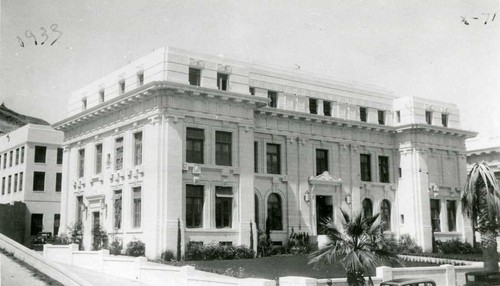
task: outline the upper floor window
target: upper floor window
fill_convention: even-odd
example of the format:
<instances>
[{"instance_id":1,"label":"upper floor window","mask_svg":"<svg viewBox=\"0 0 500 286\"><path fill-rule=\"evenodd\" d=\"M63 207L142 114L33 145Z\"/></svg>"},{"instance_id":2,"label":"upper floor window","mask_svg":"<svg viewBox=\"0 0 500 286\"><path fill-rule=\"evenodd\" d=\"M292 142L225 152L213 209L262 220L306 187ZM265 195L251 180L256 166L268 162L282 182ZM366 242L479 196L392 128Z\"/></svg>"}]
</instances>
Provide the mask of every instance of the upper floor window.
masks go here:
<instances>
[{"instance_id":1,"label":"upper floor window","mask_svg":"<svg viewBox=\"0 0 500 286\"><path fill-rule=\"evenodd\" d=\"M203 216L204 194L204 187L199 185L186 185L186 228L199 228L203 226Z\"/></svg>"},{"instance_id":2,"label":"upper floor window","mask_svg":"<svg viewBox=\"0 0 500 286\"><path fill-rule=\"evenodd\" d=\"M361 177L361 181L371 181L371 164L370 155L368 154L360 154L360 167Z\"/></svg>"},{"instance_id":3,"label":"upper floor window","mask_svg":"<svg viewBox=\"0 0 500 286\"><path fill-rule=\"evenodd\" d=\"M399 123L401 122L401 112L400 111L396 111L396 122Z\"/></svg>"},{"instance_id":4,"label":"upper floor window","mask_svg":"<svg viewBox=\"0 0 500 286\"><path fill-rule=\"evenodd\" d=\"M323 104L323 111L325 112L323 112L325 116L332 116L331 109L331 102L329 101L324 101Z\"/></svg>"},{"instance_id":5,"label":"upper floor window","mask_svg":"<svg viewBox=\"0 0 500 286\"><path fill-rule=\"evenodd\" d=\"M81 102L82 108L82 110L86 110L87 108L87 98L82 98Z\"/></svg>"},{"instance_id":6,"label":"upper floor window","mask_svg":"<svg viewBox=\"0 0 500 286\"><path fill-rule=\"evenodd\" d=\"M217 73L217 86L219 90L227 90L228 86L228 76L227 74Z\"/></svg>"},{"instance_id":7,"label":"upper floor window","mask_svg":"<svg viewBox=\"0 0 500 286\"><path fill-rule=\"evenodd\" d=\"M103 89L102 88L99 92L99 103L101 103L105 101L105 90Z\"/></svg>"},{"instance_id":8,"label":"upper floor window","mask_svg":"<svg viewBox=\"0 0 500 286\"><path fill-rule=\"evenodd\" d=\"M23 176L23 172L20 172L19 175L19 191L20 193L23 189L23 182L24 178Z\"/></svg>"},{"instance_id":9,"label":"upper floor window","mask_svg":"<svg viewBox=\"0 0 500 286\"><path fill-rule=\"evenodd\" d=\"M359 109L360 121L365 122L367 122L367 108L363 107L360 107Z\"/></svg>"},{"instance_id":10,"label":"upper floor window","mask_svg":"<svg viewBox=\"0 0 500 286\"><path fill-rule=\"evenodd\" d=\"M309 110L311 114L318 114L317 105L317 99L309 98Z\"/></svg>"},{"instance_id":11,"label":"upper floor window","mask_svg":"<svg viewBox=\"0 0 500 286\"><path fill-rule=\"evenodd\" d=\"M270 99L269 106L270 107L276 108L277 106L277 92L272 91L268 91L268 99Z\"/></svg>"},{"instance_id":12,"label":"upper floor window","mask_svg":"<svg viewBox=\"0 0 500 286\"><path fill-rule=\"evenodd\" d=\"M135 166L143 164L142 163L142 139L142 132L138 132L134 134L134 164Z\"/></svg>"},{"instance_id":13,"label":"upper floor window","mask_svg":"<svg viewBox=\"0 0 500 286\"><path fill-rule=\"evenodd\" d=\"M45 172L34 172L33 181L33 191L44 191L45 181Z\"/></svg>"},{"instance_id":14,"label":"upper floor window","mask_svg":"<svg viewBox=\"0 0 500 286\"><path fill-rule=\"evenodd\" d=\"M62 164L63 160L63 148L57 148L57 152L56 163L58 164Z\"/></svg>"},{"instance_id":15,"label":"upper floor window","mask_svg":"<svg viewBox=\"0 0 500 286\"><path fill-rule=\"evenodd\" d=\"M2 177L2 195L6 194L5 193L6 179L6 177Z\"/></svg>"},{"instance_id":16,"label":"upper floor window","mask_svg":"<svg viewBox=\"0 0 500 286\"><path fill-rule=\"evenodd\" d=\"M37 163L45 163L46 161L46 153L47 147L45 146L35 146L34 162Z\"/></svg>"},{"instance_id":17,"label":"upper floor window","mask_svg":"<svg viewBox=\"0 0 500 286\"><path fill-rule=\"evenodd\" d=\"M281 174L280 161L280 145L278 144L267 144L266 149L267 169L267 173L270 174Z\"/></svg>"},{"instance_id":18,"label":"upper floor window","mask_svg":"<svg viewBox=\"0 0 500 286\"><path fill-rule=\"evenodd\" d=\"M25 147L23 146L21 147L20 162L21 164L24 163Z\"/></svg>"},{"instance_id":19,"label":"upper floor window","mask_svg":"<svg viewBox=\"0 0 500 286\"><path fill-rule=\"evenodd\" d=\"M8 177L7 192L8 193L10 194L11 193L12 177L10 174ZM43 186L42 189L43 191ZM34 181L35 183L35 180ZM35 191L35 188L34 189Z\"/></svg>"},{"instance_id":20,"label":"upper floor window","mask_svg":"<svg viewBox=\"0 0 500 286\"><path fill-rule=\"evenodd\" d=\"M18 175L17 172L14 176L14 179L13 192L17 192L18 180Z\"/></svg>"},{"instance_id":21,"label":"upper floor window","mask_svg":"<svg viewBox=\"0 0 500 286\"><path fill-rule=\"evenodd\" d=\"M444 114L444 112L441 116L442 122L443 127L448 127L448 114Z\"/></svg>"},{"instance_id":22,"label":"upper floor window","mask_svg":"<svg viewBox=\"0 0 500 286\"><path fill-rule=\"evenodd\" d=\"M232 160L231 156L232 150L231 146L232 144L232 133L228 132L216 131L216 165L227 166L231 166L232 164Z\"/></svg>"},{"instance_id":23,"label":"upper floor window","mask_svg":"<svg viewBox=\"0 0 500 286\"><path fill-rule=\"evenodd\" d=\"M13 163L13 151L10 151L9 154L9 167L12 167ZM36 155L35 157L35 163L36 161Z\"/></svg>"},{"instance_id":24,"label":"upper floor window","mask_svg":"<svg viewBox=\"0 0 500 286\"><path fill-rule=\"evenodd\" d=\"M103 145L102 144L99 144L95 145L95 174L100 174L102 171L102 150Z\"/></svg>"},{"instance_id":25,"label":"upper floor window","mask_svg":"<svg viewBox=\"0 0 500 286\"><path fill-rule=\"evenodd\" d=\"M385 111L379 110L378 111L378 123L381 125L385 125Z\"/></svg>"},{"instance_id":26,"label":"upper floor window","mask_svg":"<svg viewBox=\"0 0 500 286\"><path fill-rule=\"evenodd\" d=\"M85 149L82 149L78 150L78 177L81 178L84 176L84 171L85 153Z\"/></svg>"},{"instance_id":27,"label":"upper floor window","mask_svg":"<svg viewBox=\"0 0 500 286\"><path fill-rule=\"evenodd\" d=\"M328 171L328 150L320 149L316 149L316 175L322 174L323 172Z\"/></svg>"},{"instance_id":28,"label":"upper floor window","mask_svg":"<svg viewBox=\"0 0 500 286\"><path fill-rule=\"evenodd\" d=\"M189 81L190 85L196 86L200 86L201 84L201 70L199 69L193 68L189 68Z\"/></svg>"},{"instance_id":29,"label":"upper floor window","mask_svg":"<svg viewBox=\"0 0 500 286\"><path fill-rule=\"evenodd\" d=\"M249 87L249 92L251 95L255 95L255 88L253 87Z\"/></svg>"},{"instance_id":30,"label":"upper floor window","mask_svg":"<svg viewBox=\"0 0 500 286\"><path fill-rule=\"evenodd\" d=\"M20 156L19 152L20 150L18 147L15 152L15 165L18 165L19 163L19 154Z\"/></svg>"},{"instance_id":31,"label":"upper floor window","mask_svg":"<svg viewBox=\"0 0 500 286\"><path fill-rule=\"evenodd\" d=\"M432 112L430 111L425 111L425 119L427 124L432 124Z\"/></svg>"},{"instance_id":32,"label":"upper floor window","mask_svg":"<svg viewBox=\"0 0 500 286\"><path fill-rule=\"evenodd\" d=\"M115 170L121 170L123 167L123 137L120 137L115 139Z\"/></svg>"},{"instance_id":33,"label":"upper floor window","mask_svg":"<svg viewBox=\"0 0 500 286\"><path fill-rule=\"evenodd\" d=\"M125 93L125 81L123 80L122 79L119 83L119 94L121 94Z\"/></svg>"},{"instance_id":34,"label":"upper floor window","mask_svg":"<svg viewBox=\"0 0 500 286\"><path fill-rule=\"evenodd\" d=\"M203 164L204 160L204 130L195 128L186 128L186 162L191 163L196 163Z\"/></svg>"},{"instance_id":35,"label":"upper floor window","mask_svg":"<svg viewBox=\"0 0 500 286\"><path fill-rule=\"evenodd\" d=\"M6 152L3 156L3 168L5 169L7 166L7 154Z\"/></svg>"},{"instance_id":36,"label":"upper floor window","mask_svg":"<svg viewBox=\"0 0 500 286\"><path fill-rule=\"evenodd\" d=\"M432 199L430 200L431 216L431 221L432 231L436 232L440 232L441 231L440 222L440 200L438 199Z\"/></svg>"},{"instance_id":37,"label":"upper floor window","mask_svg":"<svg viewBox=\"0 0 500 286\"><path fill-rule=\"evenodd\" d=\"M216 204L215 209L216 207L216 228L230 228L232 225L232 206L233 192L231 187L226 187L216 186L215 192L216 198L215 197Z\"/></svg>"},{"instance_id":38,"label":"upper floor window","mask_svg":"<svg viewBox=\"0 0 500 286\"><path fill-rule=\"evenodd\" d=\"M381 201L381 210L380 215L381 221L384 225L384 230L386 231L390 231L391 227L391 205L389 201L385 199Z\"/></svg>"},{"instance_id":39,"label":"upper floor window","mask_svg":"<svg viewBox=\"0 0 500 286\"><path fill-rule=\"evenodd\" d=\"M56 186L55 191L57 192L61 192L62 188L62 173L56 173Z\"/></svg>"},{"instance_id":40,"label":"upper floor window","mask_svg":"<svg viewBox=\"0 0 500 286\"><path fill-rule=\"evenodd\" d=\"M144 83L144 74L145 73L141 72L137 74L137 84L138 86L142 86Z\"/></svg>"},{"instance_id":41,"label":"upper floor window","mask_svg":"<svg viewBox=\"0 0 500 286\"><path fill-rule=\"evenodd\" d=\"M133 188L133 228L140 228L142 224L142 204L141 191L141 187L137 187Z\"/></svg>"},{"instance_id":42,"label":"upper floor window","mask_svg":"<svg viewBox=\"0 0 500 286\"><path fill-rule=\"evenodd\" d=\"M380 156L378 157L379 163L379 178L380 182L385 183L389 183L389 158L386 156Z\"/></svg>"}]
</instances>

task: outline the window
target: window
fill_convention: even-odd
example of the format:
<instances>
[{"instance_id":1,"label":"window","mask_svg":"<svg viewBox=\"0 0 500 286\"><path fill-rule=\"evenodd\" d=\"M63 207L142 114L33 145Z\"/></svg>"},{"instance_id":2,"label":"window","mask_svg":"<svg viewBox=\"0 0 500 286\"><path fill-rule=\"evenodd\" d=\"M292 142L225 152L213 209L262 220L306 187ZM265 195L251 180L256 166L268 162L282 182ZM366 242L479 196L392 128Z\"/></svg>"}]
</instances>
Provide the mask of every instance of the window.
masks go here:
<instances>
[{"instance_id":1,"label":"window","mask_svg":"<svg viewBox=\"0 0 500 286\"><path fill-rule=\"evenodd\" d=\"M249 92L251 95L255 95L255 88L253 87L249 87Z\"/></svg>"},{"instance_id":2,"label":"window","mask_svg":"<svg viewBox=\"0 0 500 286\"><path fill-rule=\"evenodd\" d=\"M371 164L370 155L368 154L360 154L360 167L361 177L361 181L371 181Z\"/></svg>"},{"instance_id":3,"label":"window","mask_svg":"<svg viewBox=\"0 0 500 286\"><path fill-rule=\"evenodd\" d=\"M46 151L47 147L43 146L35 146L35 155L34 162L37 163L45 163L46 161Z\"/></svg>"},{"instance_id":4,"label":"window","mask_svg":"<svg viewBox=\"0 0 500 286\"><path fill-rule=\"evenodd\" d=\"M12 177L13 176L9 175L8 178L7 193L9 194L11 193Z\"/></svg>"},{"instance_id":5,"label":"window","mask_svg":"<svg viewBox=\"0 0 500 286\"><path fill-rule=\"evenodd\" d=\"M311 114L318 114L317 109L317 99L309 98L309 110Z\"/></svg>"},{"instance_id":6,"label":"window","mask_svg":"<svg viewBox=\"0 0 500 286\"><path fill-rule=\"evenodd\" d=\"M425 119L427 124L432 124L432 112L430 111L425 111Z\"/></svg>"},{"instance_id":7,"label":"window","mask_svg":"<svg viewBox=\"0 0 500 286\"><path fill-rule=\"evenodd\" d=\"M259 230L259 223L260 219L259 214L259 200L257 194L254 194L254 205L255 221L257 227Z\"/></svg>"},{"instance_id":8,"label":"window","mask_svg":"<svg viewBox=\"0 0 500 286\"><path fill-rule=\"evenodd\" d=\"M138 86L142 86L144 83L144 73L142 72L140 73L138 73L137 76L137 84Z\"/></svg>"},{"instance_id":9,"label":"window","mask_svg":"<svg viewBox=\"0 0 500 286\"><path fill-rule=\"evenodd\" d=\"M217 197L215 198L216 204L216 228L232 228L232 205L233 193L231 187L224 187L216 186L215 192Z\"/></svg>"},{"instance_id":10,"label":"window","mask_svg":"<svg viewBox=\"0 0 500 286\"><path fill-rule=\"evenodd\" d=\"M18 165L19 163L19 154L20 156L19 151L20 151L19 148L17 148L15 154L15 165Z\"/></svg>"},{"instance_id":11,"label":"window","mask_svg":"<svg viewBox=\"0 0 500 286\"><path fill-rule=\"evenodd\" d=\"M201 85L201 69L189 68L189 81L190 85L199 86Z\"/></svg>"},{"instance_id":12,"label":"window","mask_svg":"<svg viewBox=\"0 0 500 286\"><path fill-rule=\"evenodd\" d=\"M13 151L10 151L9 154L9 167L12 167L13 163ZM35 161L36 163L36 160Z\"/></svg>"},{"instance_id":13,"label":"window","mask_svg":"<svg viewBox=\"0 0 500 286\"><path fill-rule=\"evenodd\" d=\"M329 101L324 101L323 104L323 108L324 112L323 112L325 116L332 116L331 109L331 102Z\"/></svg>"},{"instance_id":14,"label":"window","mask_svg":"<svg viewBox=\"0 0 500 286\"><path fill-rule=\"evenodd\" d=\"M63 158L63 148L57 148L57 152L56 163L58 164L62 164Z\"/></svg>"},{"instance_id":15,"label":"window","mask_svg":"<svg viewBox=\"0 0 500 286\"><path fill-rule=\"evenodd\" d=\"M389 183L389 158L386 156L380 156L378 157L379 163L379 181L383 183Z\"/></svg>"},{"instance_id":16,"label":"window","mask_svg":"<svg viewBox=\"0 0 500 286\"><path fill-rule=\"evenodd\" d=\"M115 139L115 170L121 170L123 167L123 137L120 137Z\"/></svg>"},{"instance_id":17,"label":"window","mask_svg":"<svg viewBox=\"0 0 500 286\"><path fill-rule=\"evenodd\" d=\"M328 150L320 149L316 149L316 175L319 175L326 171L328 171Z\"/></svg>"},{"instance_id":18,"label":"window","mask_svg":"<svg viewBox=\"0 0 500 286\"><path fill-rule=\"evenodd\" d=\"M440 200L436 199L432 199L430 200L431 216L431 220L432 230L435 232L439 232L441 231L440 222Z\"/></svg>"},{"instance_id":19,"label":"window","mask_svg":"<svg viewBox=\"0 0 500 286\"><path fill-rule=\"evenodd\" d=\"M385 111L379 110L378 111L378 123L381 125L385 125Z\"/></svg>"},{"instance_id":20,"label":"window","mask_svg":"<svg viewBox=\"0 0 500 286\"><path fill-rule=\"evenodd\" d=\"M81 224L82 222L82 215L84 210L83 197L84 196L78 196L76 197L77 201L76 205L77 205L76 215L76 219L77 223Z\"/></svg>"},{"instance_id":21,"label":"window","mask_svg":"<svg viewBox=\"0 0 500 286\"><path fill-rule=\"evenodd\" d=\"M204 187L196 185L186 185L186 228L199 228L203 226L203 215L204 193Z\"/></svg>"},{"instance_id":22,"label":"window","mask_svg":"<svg viewBox=\"0 0 500 286\"><path fill-rule=\"evenodd\" d=\"M83 98L81 101L82 110L86 110L87 108L87 98Z\"/></svg>"},{"instance_id":23,"label":"window","mask_svg":"<svg viewBox=\"0 0 500 286\"><path fill-rule=\"evenodd\" d=\"M113 222L114 229L121 229L122 213L122 192L121 190L117 190L115 191L114 192L113 202L114 210L114 224Z\"/></svg>"},{"instance_id":24,"label":"window","mask_svg":"<svg viewBox=\"0 0 500 286\"><path fill-rule=\"evenodd\" d=\"M5 169L7 166L7 153L5 153L3 157L4 161L3 159L3 168Z\"/></svg>"},{"instance_id":25,"label":"window","mask_svg":"<svg viewBox=\"0 0 500 286\"><path fill-rule=\"evenodd\" d=\"M454 200L450 200L448 201L447 202L447 209L448 227L448 231L451 232L456 231L456 201Z\"/></svg>"},{"instance_id":26,"label":"window","mask_svg":"<svg viewBox=\"0 0 500 286\"><path fill-rule=\"evenodd\" d=\"M365 218L372 217L373 215L373 207L371 199L365 198L362 203L362 208L363 214Z\"/></svg>"},{"instance_id":27,"label":"window","mask_svg":"<svg viewBox=\"0 0 500 286\"><path fill-rule=\"evenodd\" d=\"M102 88L99 92L99 103L103 103L105 100L105 90L103 89Z\"/></svg>"},{"instance_id":28,"label":"window","mask_svg":"<svg viewBox=\"0 0 500 286\"><path fill-rule=\"evenodd\" d=\"M266 149L267 169L267 173L270 174L281 174L280 165L280 145L276 144L267 144Z\"/></svg>"},{"instance_id":29,"label":"window","mask_svg":"<svg viewBox=\"0 0 500 286\"><path fill-rule=\"evenodd\" d=\"M80 149L78 152L78 177L81 178L84 176L85 154L85 149Z\"/></svg>"},{"instance_id":30,"label":"window","mask_svg":"<svg viewBox=\"0 0 500 286\"><path fill-rule=\"evenodd\" d=\"M102 144L99 144L95 145L95 174L100 174L102 171L102 149L103 145Z\"/></svg>"},{"instance_id":31,"label":"window","mask_svg":"<svg viewBox=\"0 0 500 286\"><path fill-rule=\"evenodd\" d=\"M141 187L137 187L133 188L133 228L140 228L141 226L142 201L141 194Z\"/></svg>"},{"instance_id":32,"label":"window","mask_svg":"<svg viewBox=\"0 0 500 286\"><path fill-rule=\"evenodd\" d=\"M196 163L203 164L204 160L204 129L188 128L186 130L186 162L191 163Z\"/></svg>"},{"instance_id":33,"label":"window","mask_svg":"<svg viewBox=\"0 0 500 286\"><path fill-rule=\"evenodd\" d=\"M18 180L18 174L15 174L14 177L14 179L13 192L17 192Z\"/></svg>"},{"instance_id":34,"label":"window","mask_svg":"<svg viewBox=\"0 0 500 286\"><path fill-rule=\"evenodd\" d=\"M281 198L277 193L273 193L269 195L268 199L267 208L268 216L268 220L266 223L269 230L283 230L282 219L282 205Z\"/></svg>"},{"instance_id":35,"label":"window","mask_svg":"<svg viewBox=\"0 0 500 286\"><path fill-rule=\"evenodd\" d=\"M396 122L399 123L401 122L401 112L400 111L396 111Z\"/></svg>"},{"instance_id":36,"label":"window","mask_svg":"<svg viewBox=\"0 0 500 286\"><path fill-rule=\"evenodd\" d=\"M24 159L25 147L23 147L25 146L21 147L20 162L21 164L24 163Z\"/></svg>"},{"instance_id":37,"label":"window","mask_svg":"<svg viewBox=\"0 0 500 286\"><path fill-rule=\"evenodd\" d=\"M134 134L134 164L135 166L140 165L142 165L142 141L142 132L138 132Z\"/></svg>"},{"instance_id":38,"label":"window","mask_svg":"<svg viewBox=\"0 0 500 286\"><path fill-rule=\"evenodd\" d=\"M258 142L254 142L254 172L257 173L258 173Z\"/></svg>"},{"instance_id":39,"label":"window","mask_svg":"<svg viewBox=\"0 0 500 286\"><path fill-rule=\"evenodd\" d=\"M361 107L359 108L360 116L360 121L365 122L367 122L367 108L363 107Z\"/></svg>"},{"instance_id":40,"label":"window","mask_svg":"<svg viewBox=\"0 0 500 286\"><path fill-rule=\"evenodd\" d=\"M37 214L33 213L31 216L31 230L30 234L33 235L37 235L38 233L43 231L43 214Z\"/></svg>"},{"instance_id":41,"label":"window","mask_svg":"<svg viewBox=\"0 0 500 286\"><path fill-rule=\"evenodd\" d=\"M270 99L269 106L270 107L276 108L277 106L277 93L273 91L268 91L268 99Z\"/></svg>"},{"instance_id":42,"label":"window","mask_svg":"<svg viewBox=\"0 0 500 286\"><path fill-rule=\"evenodd\" d=\"M54 214L54 225L53 236L58 235L58 233L60 225L60 214Z\"/></svg>"},{"instance_id":43,"label":"window","mask_svg":"<svg viewBox=\"0 0 500 286\"><path fill-rule=\"evenodd\" d=\"M442 123L443 127L448 127L448 114L443 114L441 115Z\"/></svg>"},{"instance_id":44,"label":"window","mask_svg":"<svg viewBox=\"0 0 500 286\"><path fill-rule=\"evenodd\" d=\"M55 191L57 192L61 192L62 188L62 173L56 173L56 186Z\"/></svg>"},{"instance_id":45,"label":"window","mask_svg":"<svg viewBox=\"0 0 500 286\"><path fill-rule=\"evenodd\" d=\"M232 133L228 132L216 131L216 165L227 166L231 166L232 164L232 160L231 156L232 150L231 146L232 142Z\"/></svg>"},{"instance_id":46,"label":"window","mask_svg":"<svg viewBox=\"0 0 500 286\"><path fill-rule=\"evenodd\" d=\"M24 181L23 176L23 172L20 172L19 175L19 191L20 193L23 189L23 179Z\"/></svg>"},{"instance_id":47,"label":"window","mask_svg":"<svg viewBox=\"0 0 500 286\"><path fill-rule=\"evenodd\" d=\"M2 177L2 195L6 194L5 193L6 178L4 177Z\"/></svg>"},{"instance_id":48,"label":"window","mask_svg":"<svg viewBox=\"0 0 500 286\"><path fill-rule=\"evenodd\" d=\"M122 79L119 83L119 93L120 95L124 93L125 93L125 81L123 80Z\"/></svg>"},{"instance_id":49,"label":"window","mask_svg":"<svg viewBox=\"0 0 500 286\"><path fill-rule=\"evenodd\" d=\"M389 201L385 199L383 199L381 205L381 213L380 218L381 216L381 221L384 225L384 231L390 231L391 227L391 205Z\"/></svg>"},{"instance_id":50,"label":"window","mask_svg":"<svg viewBox=\"0 0 500 286\"><path fill-rule=\"evenodd\" d=\"M228 86L228 75L226 74L217 73L217 86L219 90L227 90Z\"/></svg>"},{"instance_id":51,"label":"window","mask_svg":"<svg viewBox=\"0 0 500 286\"><path fill-rule=\"evenodd\" d=\"M34 172L33 185L33 191L44 191L45 181L45 172Z\"/></svg>"}]
</instances>

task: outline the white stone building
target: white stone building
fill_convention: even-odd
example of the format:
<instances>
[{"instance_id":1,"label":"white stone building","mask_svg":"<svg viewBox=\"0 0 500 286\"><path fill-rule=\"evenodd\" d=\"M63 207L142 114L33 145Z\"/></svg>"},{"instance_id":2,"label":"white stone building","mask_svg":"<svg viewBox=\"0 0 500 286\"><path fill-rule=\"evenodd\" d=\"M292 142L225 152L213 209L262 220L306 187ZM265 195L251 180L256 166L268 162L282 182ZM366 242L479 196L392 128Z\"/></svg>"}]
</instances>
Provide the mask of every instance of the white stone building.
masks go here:
<instances>
[{"instance_id":1,"label":"white stone building","mask_svg":"<svg viewBox=\"0 0 500 286\"><path fill-rule=\"evenodd\" d=\"M0 136L0 204L12 203L17 201L26 203L29 213L29 219L26 223L26 230L25 237L28 241L40 232L58 233L60 222L60 205L62 186L62 173L63 151L61 147L63 139L63 133L45 125L28 124Z\"/></svg>"},{"instance_id":2,"label":"white stone building","mask_svg":"<svg viewBox=\"0 0 500 286\"><path fill-rule=\"evenodd\" d=\"M56 128L63 131L65 153L63 166L62 229L80 219L84 224L84 246L90 249L92 224L101 223L110 235L121 237L125 243L137 238L145 242L147 257L156 257L165 249L176 250L179 228L183 250L188 241L241 244L250 245L251 231L257 240L257 228L263 229L268 217L273 242L285 244L291 231L318 234L318 222L324 217L338 218L339 208L370 213L381 212L388 232L397 236L408 232L427 251L431 249L433 236L437 239L457 238L471 240L470 223L465 222L460 214L459 196L466 177L465 139L475 134L460 129L459 112L454 104L419 98L399 98L383 90L367 86L355 86L316 76L195 53L170 47L158 50L74 92L69 100L69 117L55 124Z\"/></svg>"},{"instance_id":3,"label":"white stone building","mask_svg":"<svg viewBox=\"0 0 500 286\"><path fill-rule=\"evenodd\" d=\"M466 140L467 157L468 171L471 168L473 163L485 161L493 172L495 173L497 180L500 180L500 137L483 138L477 137Z\"/></svg>"}]
</instances>

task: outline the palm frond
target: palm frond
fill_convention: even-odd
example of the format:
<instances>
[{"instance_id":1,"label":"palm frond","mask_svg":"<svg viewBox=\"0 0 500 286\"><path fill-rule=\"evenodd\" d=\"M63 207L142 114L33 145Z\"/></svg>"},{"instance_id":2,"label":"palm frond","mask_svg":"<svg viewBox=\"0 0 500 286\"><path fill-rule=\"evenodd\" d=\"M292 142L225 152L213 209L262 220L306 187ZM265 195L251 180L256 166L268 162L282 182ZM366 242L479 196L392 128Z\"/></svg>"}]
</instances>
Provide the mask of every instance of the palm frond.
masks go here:
<instances>
[{"instance_id":1,"label":"palm frond","mask_svg":"<svg viewBox=\"0 0 500 286\"><path fill-rule=\"evenodd\" d=\"M489 168L487 164L484 162L474 164L469 173L465 184L461 199L462 207L462 211L466 216L475 220L478 213L480 203L483 201L488 209L488 213L500 220L500 192L498 184L493 171Z\"/></svg>"}]
</instances>

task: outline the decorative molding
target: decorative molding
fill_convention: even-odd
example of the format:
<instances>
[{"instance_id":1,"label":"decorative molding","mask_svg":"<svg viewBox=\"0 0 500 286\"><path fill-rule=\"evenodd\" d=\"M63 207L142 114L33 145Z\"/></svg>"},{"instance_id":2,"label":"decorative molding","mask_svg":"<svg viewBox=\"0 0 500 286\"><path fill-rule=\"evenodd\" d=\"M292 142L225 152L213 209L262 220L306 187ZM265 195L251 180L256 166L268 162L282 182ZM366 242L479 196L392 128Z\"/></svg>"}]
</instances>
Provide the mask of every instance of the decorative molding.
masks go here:
<instances>
[{"instance_id":1,"label":"decorative molding","mask_svg":"<svg viewBox=\"0 0 500 286\"><path fill-rule=\"evenodd\" d=\"M218 71L226 72L227 73L231 73L232 71L232 67L228 65L218 64L217 67L218 67Z\"/></svg>"},{"instance_id":2,"label":"decorative molding","mask_svg":"<svg viewBox=\"0 0 500 286\"><path fill-rule=\"evenodd\" d=\"M317 185L315 184L324 185L341 185L342 183L342 179L338 178L338 179L333 178L329 173L330 172L326 171L321 174L317 176L310 176L308 180L310 185Z\"/></svg>"},{"instance_id":3,"label":"decorative molding","mask_svg":"<svg viewBox=\"0 0 500 286\"><path fill-rule=\"evenodd\" d=\"M191 58L190 59L189 65L192 66L198 67L200 68L204 68L205 66L204 61L202 60Z\"/></svg>"}]
</instances>

